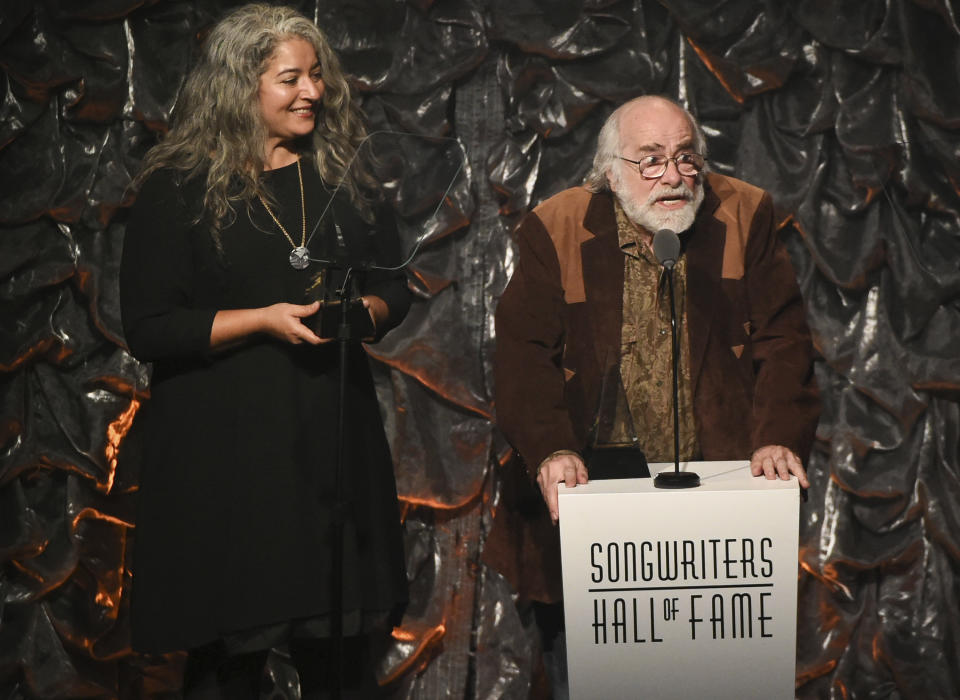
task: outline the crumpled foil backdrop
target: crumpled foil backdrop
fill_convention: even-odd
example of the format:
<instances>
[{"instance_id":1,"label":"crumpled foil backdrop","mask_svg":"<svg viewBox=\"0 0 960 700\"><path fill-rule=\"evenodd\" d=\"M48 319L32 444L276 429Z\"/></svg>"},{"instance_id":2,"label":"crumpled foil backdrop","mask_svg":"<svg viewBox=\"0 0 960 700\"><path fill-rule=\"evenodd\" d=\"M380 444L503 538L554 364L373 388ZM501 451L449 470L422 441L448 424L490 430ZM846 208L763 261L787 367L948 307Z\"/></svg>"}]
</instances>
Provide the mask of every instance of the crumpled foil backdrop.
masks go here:
<instances>
[{"instance_id":1,"label":"crumpled foil backdrop","mask_svg":"<svg viewBox=\"0 0 960 700\"><path fill-rule=\"evenodd\" d=\"M412 603L379 669L394 697L524 698L537 686L533 644L503 579L479 562L508 448L491 425L492 314L514 263L509 230L529 207L584 176L601 120L621 101L641 93L669 93L687 104L705 124L713 167L763 186L775 195L821 357L817 370L825 406L810 470L814 485L802 510L797 685L800 698L960 698L960 454L960 5L954 0L798 0L791 2L672 0L319 0L298 5L325 29L351 72L372 126L420 135L395 202L410 235L426 238L409 278L418 298L405 324L370 352L395 456L404 514ZM129 652L128 600L139 443L136 412L149 397L149 373L125 351L119 323L116 274L129 201L124 192L144 153L162 132L202 31L234 1L3 0L0 17L0 563L0 697L176 697L182 656L146 657ZM272 698L297 698L293 672L280 651L271 657ZM440 137L457 139L468 162L445 199L442 187L456 157Z\"/></svg>"}]
</instances>

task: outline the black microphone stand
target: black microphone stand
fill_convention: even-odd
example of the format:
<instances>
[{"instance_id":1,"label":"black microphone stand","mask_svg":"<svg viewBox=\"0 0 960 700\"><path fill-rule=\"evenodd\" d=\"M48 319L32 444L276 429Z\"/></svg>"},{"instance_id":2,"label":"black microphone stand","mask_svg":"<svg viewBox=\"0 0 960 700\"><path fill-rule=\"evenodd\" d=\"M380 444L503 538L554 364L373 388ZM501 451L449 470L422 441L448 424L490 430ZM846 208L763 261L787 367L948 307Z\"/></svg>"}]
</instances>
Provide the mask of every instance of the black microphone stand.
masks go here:
<instances>
[{"instance_id":1,"label":"black microphone stand","mask_svg":"<svg viewBox=\"0 0 960 700\"><path fill-rule=\"evenodd\" d=\"M700 479L697 473L679 470L679 412L678 369L679 361L677 335L677 320L675 308L673 276L674 261L668 260L663 263L664 270L667 278L671 316L672 360L673 415L674 449L674 471L661 471L654 479L654 486L658 488L680 489L698 487L700 483Z\"/></svg>"},{"instance_id":2,"label":"black microphone stand","mask_svg":"<svg viewBox=\"0 0 960 700\"><path fill-rule=\"evenodd\" d=\"M339 356L338 403L335 433L336 451L333 492L334 500L332 516L331 607L331 635L333 643L332 661L334 670L334 681L330 696L337 700L342 696L343 651L343 569L344 549L343 540L347 509L343 492L343 478L346 458L345 439L347 386L349 371L349 351L354 332L350 317L351 299L358 299L359 292L354 278L355 266L346 264L342 283L337 286L336 292L340 309L340 317L336 335ZM326 263L332 271L339 265L328 261L317 261ZM368 269L361 265L360 270Z\"/></svg>"},{"instance_id":3,"label":"black microphone stand","mask_svg":"<svg viewBox=\"0 0 960 700\"><path fill-rule=\"evenodd\" d=\"M335 676L332 693L333 700L340 700L342 687L343 648L343 534L346 509L343 498L343 475L345 459L345 435L347 384L349 365L349 347L352 331L349 315L352 268L348 267L342 283L337 290L340 307L340 320L336 336L338 344L339 357L338 410L336 430L336 459L334 480L333 539L331 575L332 579L331 633L334 643L332 659Z\"/></svg>"},{"instance_id":4,"label":"black microphone stand","mask_svg":"<svg viewBox=\"0 0 960 700\"><path fill-rule=\"evenodd\" d=\"M338 386L337 416L335 428L335 456L331 534L331 600L330 604L332 648L333 678L331 697L336 700L342 697L343 649L344 634L343 627L343 590L344 530L348 508L344 498L343 478L346 459L345 439L347 387L350 366L349 353L351 340L356 340L350 315L351 303L361 303L354 273L378 268L365 263L352 263L330 259L313 259L329 272L339 269L345 270L342 283L334 285L340 314L335 337L338 347L338 365L339 369ZM313 329L319 334L323 334L322 318ZM365 332L358 328L357 333Z\"/></svg>"},{"instance_id":5,"label":"black microphone stand","mask_svg":"<svg viewBox=\"0 0 960 700\"><path fill-rule=\"evenodd\" d=\"M334 700L341 699L343 680L343 568L344 548L343 539L347 510L343 494L343 477L345 462L345 438L347 383L349 364L349 345L354 336L349 314L351 298L359 294L352 274L357 271L366 272L377 270L390 272L404 269L416 256L425 238L419 238L406 260L395 266L374 265L372 261L360 261L347 265L343 281L337 290L340 307L340 319L336 335L339 352L339 364L338 409L336 431L336 460L334 480L334 501L332 529L333 540L331 570L332 583L331 590L331 633L333 640L334 681L331 695ZM436 217L442 206L446 203L460 173L464 169L467 162L466 152L459 140L449 137L430 137L429 141L442 140L457 144L464 155L431 216ZM360 153L360 148L376 135L403 136L408 134L386 130L380 130L367 134L346 166L349 171ZM342 178L334 190L327 205L310 234L311 239L318 230L343 183ZM310 259L331 269L337 267L339 263L334 260ZM363 333L364 329L358 329L356 333Z\"/></svg>"}]
</instances>

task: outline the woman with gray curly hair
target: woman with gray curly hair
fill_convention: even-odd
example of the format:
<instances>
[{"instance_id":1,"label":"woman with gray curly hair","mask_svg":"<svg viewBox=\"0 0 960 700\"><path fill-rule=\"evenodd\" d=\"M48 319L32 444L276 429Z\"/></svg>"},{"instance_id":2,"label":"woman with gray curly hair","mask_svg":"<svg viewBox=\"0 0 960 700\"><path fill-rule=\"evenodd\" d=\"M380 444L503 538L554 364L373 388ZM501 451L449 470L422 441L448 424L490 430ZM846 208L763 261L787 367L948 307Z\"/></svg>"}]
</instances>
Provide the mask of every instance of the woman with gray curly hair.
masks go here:
<instances>
[{"instance_id":1,"label":"woman with gray curly hair","mask_svg":"<svg viewBox=\"0 0 960 700\"><path fill-rule=\"evenodd\" d=\"M208 33L200 59L183 86L168 135L149 152L134 183L139 193L129 215L120 275L121 308L128 349L141 361L153 363L150 399L143 411L144 439L132 590L132 644L139 652L162 653L187 649L184 697L256 698L269 649L285 644L299 673L302 698L318 697L333 683L342 684L345 696L369 697L377 691L369 655L370 635L387 629L407 600L399 511L391 459L369 368L360 341L349 341L341 509L334 493L340 365L336 348L316 321L322 301L309 301L309 294L342 286L345 272L320 261L372 261L396 269L401 254L394 220L385 214L374 178L357 164L366 132L337 58L315 24L290 8L253 4L232 11ZM411 303L403 272L380 269L352 275L358 320L367 341L375 341L401 321ZM331 575L337 530L342 533L342 602L338 605ZM345 658L333 669L330 651L342 632Z\"/></svg>"}]
</instances>

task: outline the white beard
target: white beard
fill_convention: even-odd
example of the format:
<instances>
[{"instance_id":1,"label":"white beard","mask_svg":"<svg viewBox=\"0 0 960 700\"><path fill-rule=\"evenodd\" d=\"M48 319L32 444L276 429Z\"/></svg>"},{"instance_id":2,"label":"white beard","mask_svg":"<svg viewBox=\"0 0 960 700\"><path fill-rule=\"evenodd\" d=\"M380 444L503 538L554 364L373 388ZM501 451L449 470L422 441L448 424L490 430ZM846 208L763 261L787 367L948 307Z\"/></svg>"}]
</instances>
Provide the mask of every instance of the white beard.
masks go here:
<instances>
[{"instance_id":1,"label":"white beard","mask_svg":"<svg viewBox=\"0 0 960 700\"><path fill-rule=\"evenodd\" d=\"M660 186L643 202L623 196L624 188L619 186L616 196L628 218L635 224L653 234L662 229L668 229L680 234L691 227L704 197L704 189L699 177L692 191L682 182L675 188ZM667 195L676 196L680 194L687 201L681 208L674 210L658 210L655 202Z\"/></svg>"}]
</instances>

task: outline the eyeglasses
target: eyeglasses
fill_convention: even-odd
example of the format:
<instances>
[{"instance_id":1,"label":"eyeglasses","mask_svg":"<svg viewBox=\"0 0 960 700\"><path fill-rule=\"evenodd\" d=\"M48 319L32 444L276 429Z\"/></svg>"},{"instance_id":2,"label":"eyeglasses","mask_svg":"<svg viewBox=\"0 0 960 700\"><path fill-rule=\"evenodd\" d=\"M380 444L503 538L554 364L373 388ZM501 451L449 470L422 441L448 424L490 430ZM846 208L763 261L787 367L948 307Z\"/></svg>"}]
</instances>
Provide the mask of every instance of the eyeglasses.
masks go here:
<instances>
[{"instance_id":1,"label":"eyeglasses","mask_svg":"<svg viewBox=\"0 0 960 700\"><path fill-rule=\"evenodd\" d=\"M644 179L657 179L663 176L667 169L667 164L672 161L676 166L679 173L683 176L695 176L703 170L705 163L704 158L698 154L692 153L683 153L673 157L668 157L661 155L655 155L647 156L639 160L632 160L621 156L620 159L634 165Z\"/></svg>"}]
</instances>

